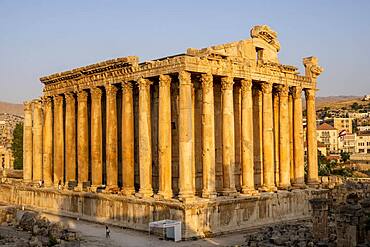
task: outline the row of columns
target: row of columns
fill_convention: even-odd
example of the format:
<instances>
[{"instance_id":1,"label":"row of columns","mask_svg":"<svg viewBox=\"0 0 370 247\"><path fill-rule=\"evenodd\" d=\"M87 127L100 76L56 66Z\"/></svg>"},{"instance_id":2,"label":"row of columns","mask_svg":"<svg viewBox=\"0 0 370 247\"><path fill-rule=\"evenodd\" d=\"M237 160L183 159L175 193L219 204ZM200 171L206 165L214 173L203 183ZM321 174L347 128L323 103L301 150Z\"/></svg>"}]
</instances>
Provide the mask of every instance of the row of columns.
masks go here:
<instances>
[{"instance_id":1,"label":"row of columns","mask_svg":"<svg viewBox=\"0 0 370 247\"><path fill-rule=\"evenodd\" d=\"M24 181L32 181L44 180L46 186L62 184L64 176L67 181L77 181L80 188L88 179L89 145L91 145L91 187L96 187L102 185L103 148L106 148L106 184L108 190L118 189L118 152L122 151L122 194L134 194L134 115L132 82L124 82L122 86L122 150L118 150L118 142L117 137L118 127L116 94L118 89L113 85L106 85L106 141L104 146L102 142L103 135L102 99L102 90L96 87L90 89L91 97L91 140L89 139L88 92L83 90L77 92L76 96L72 93L65 93L65 116L62 95L44 98L25 105L24 146L25 159L24 172ZM275 85L269 82L252 83L251 79L241 79L241 194L254 194L256 190L254 178L254 164L253 149L262 142L263 183L260 189L264 191L273 191L277 188L286 189L292 186L304 187L304 154L301 87L292 87L291 95L289 86ZM212 74L202 74L200 80L202 87L202 150L203 182L202 197L213 198L218 192L224 195L233 195L237 193L235 183L235 142L233 89L234 78L229 76L221 78L222 100L222 151L223 191L216 191L214 85ZM195 193L194 182L194 120L193 85L190 72L182 71L178 73L179 87L178 113L179 131L179 199L186 200L193 198ZM165 198L173 197L171 163L171 77L167 75L159 75L158 140L159 183L158 196ZM138 147L140 187L137 196L142 197L149 197L153 195L152 180L152 161L150 79L140 78L137 82L139 90L138 132L139 134ZM314 89L305 89L307 106L308 178L307 183L315 184L318 180ZM252 85L260 87L262 96L262 140L253 140L253 102ZM273 90L278 98L278 104L273 104ZM278 179L275 173L278 163ZM78 164L78 178L76 172Z\"/></svg>"}]
</instances>

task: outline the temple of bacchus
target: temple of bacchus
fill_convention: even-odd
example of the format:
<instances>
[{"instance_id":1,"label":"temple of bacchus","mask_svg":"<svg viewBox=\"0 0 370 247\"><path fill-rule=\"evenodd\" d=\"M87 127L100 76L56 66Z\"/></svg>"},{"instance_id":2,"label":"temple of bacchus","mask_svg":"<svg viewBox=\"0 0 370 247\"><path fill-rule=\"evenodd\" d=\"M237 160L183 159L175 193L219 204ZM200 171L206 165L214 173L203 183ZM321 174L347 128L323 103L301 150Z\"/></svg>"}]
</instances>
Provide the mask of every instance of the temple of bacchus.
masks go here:
<instances>
[{"instance_id":1,"label":"temple of bacchus","mask_svg":"<svg viewBox=\"0 0 370 247\"><path fill-rule=\"evenodd\" d=\"M303 58L305 73L301 75L296 67L279 63L278 56L280 46L276 33L266 26L255 26L251 30L249 39L200 49L189 48L185 53L144 62L133 56L110 60L43 77L39 80L44 84L43 94L40 98L25 103L24 144L24 185L11 189L19 192L16 202L42 209L77 215L81 218L104 220L113 224L145 230L149 221L167 219L180 219L183 223L183 233L185 237L202 236L281 221L307 217L309 209L308 198L326 195L319 187L316 130L315 95L318 75L322 72L316 57ZM303 103L306 109L307 127L303 128ZM44 186L37 188L38 181L44 181Z\"/></svg>"}]
</instances>

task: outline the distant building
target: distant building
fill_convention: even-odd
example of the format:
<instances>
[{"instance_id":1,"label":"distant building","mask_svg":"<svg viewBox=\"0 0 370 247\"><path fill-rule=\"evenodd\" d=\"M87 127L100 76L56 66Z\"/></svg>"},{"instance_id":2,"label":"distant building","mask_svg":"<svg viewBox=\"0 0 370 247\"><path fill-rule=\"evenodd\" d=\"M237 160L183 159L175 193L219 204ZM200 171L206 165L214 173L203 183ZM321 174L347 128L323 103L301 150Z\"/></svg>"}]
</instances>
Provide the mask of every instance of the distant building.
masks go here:
<instances>
[{"instance_id":1,"label":"distant building","mask_svg":"<svg viewBox=\"0 0 370 247\"><path fill-rule=\"evenodd\" d=\"M370 154L370 132L359 132L357 136L356 145L356 153L358 153L362 154L366 153Z\"/></svg>"},{"instance_id":2,"label":"distant building","mask_svg":"<svg viewBox=\"0 0 370 247\"><path fill-rule=\"evenodd\" d=\"M317 127L317 140L326 146L327 150L332 153L334 153L338 152L338 129L337 129L330 125L326 123L324 123Z\"/></svg>"},{"instance_id":3,"label":"distant building","mask_svg":"<svg viewBox=\"0 0 370 247\"><path fill-rule=\"evenodd\" d=\"M362 100L365 101L369 101L370 99L370 94L366 95L365 95Z\"/></svg>"},{"instance_id":4,"label":"distant building","mask_svg":"<svg viewBox=\"0 0 370 247\"><path fill-rule=\"evenodd\" d=\"M356 119L366 118L370 116L370 113L366 112L349 112L348 115L348 117Z\"/></svg>"},{"instance_id":5,"label":"distant building","mask_svg":"<svg viewBox=\"0 0 370 247\"><path fill-rule=\"evenodd\" d=\"M347 134L350 133L352 133L352 123L353 119L351 118L333 118L333 124L334 128L336 128L340 133L343 130L345 130Z\"/></svg>"},{"instance_id":6,"label":"distant building","mask_svg":"<svg viewBox=\"0 0 370 247\"><path fill-rule=\"evenodd\" d=\"M317 146L318 150L322 155L327 156L327 149L325 144L319 141L318 142Z\"/></svg>"},{"instance_id":7,"label":"distant building","mask_svg":"<svg viewBox=\"0 0 370 247\"><path fill-rule=\"evenodd\" d=\"M370 125L365 125L367 126L357 126L357 128L359 132L363 132L370 131Z\"/></svg>"},{"instance_id":8,"label":"distant building","mask_svg":"<svg viewBox=\"0 0 370 247\"><path fill-rule=\"evenodd\" d=\"M347 152L351 154L356 152L356 144L357 138L356 134L347 134L340 138L338 145L339 143L339 149L344 150L342 151Z\"/></svg>"}]
</instances>

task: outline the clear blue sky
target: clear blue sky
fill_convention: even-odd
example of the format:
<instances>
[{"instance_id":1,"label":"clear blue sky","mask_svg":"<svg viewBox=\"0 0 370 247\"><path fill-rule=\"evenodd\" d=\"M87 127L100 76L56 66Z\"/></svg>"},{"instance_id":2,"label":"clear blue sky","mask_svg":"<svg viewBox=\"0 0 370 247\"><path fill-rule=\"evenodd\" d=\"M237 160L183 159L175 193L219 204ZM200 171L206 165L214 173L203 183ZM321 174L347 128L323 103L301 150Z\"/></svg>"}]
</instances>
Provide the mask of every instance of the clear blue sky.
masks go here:
<instances>
[{"instance_id":1,"label":"clear blue sky","mask_svg":"<svg viewBox=\"0 0 370 247\"><path fill-rule=\"evenodd\" d=\"M141 61L183 52L189 47L201 48L207 46L249 38L249 31L252 26L258 24L267 24L277 31L281 46L279 55L281 63L298 66L303 74L302 58L311 55L317 56L325 71L319 78L319 95L362 95L370 93L370 1L313 0L305 1L282 0L276 1L236 1L232 0L214 1L169 1L67 0L54 1L46 0L0 0L0 101L19 102L40 96L42 92L42 86L39 77L108 59L132 55L138 55Z\"/></svg>"}]
</instances>

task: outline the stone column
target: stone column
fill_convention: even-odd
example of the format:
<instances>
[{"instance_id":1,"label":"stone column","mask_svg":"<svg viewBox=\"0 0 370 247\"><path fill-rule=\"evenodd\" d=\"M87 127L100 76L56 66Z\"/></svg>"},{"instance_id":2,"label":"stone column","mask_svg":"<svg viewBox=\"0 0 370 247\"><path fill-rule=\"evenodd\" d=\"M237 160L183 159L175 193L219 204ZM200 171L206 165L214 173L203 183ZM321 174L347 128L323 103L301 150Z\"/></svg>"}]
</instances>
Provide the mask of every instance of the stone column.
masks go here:
<instances>
[{"instance_id":1,"label":"stone column","mask_svg":"<svg viewBox=\"0 0 370 247\"><path fill-rule=\"evenodd\" d=\"M58 184L64 185L64 118L63 109L64 101L63 96L57 94L54 98L54 154L54 185L58 187Z\"/></svg>"},{"instance_id":2,"label":"stone column","mask_svg":"<svg viewBox=\"0 0 370 247\"><path fill-rule=\"evenodd\" d=\"M252 80L241 79L241 91L242 95L241 100L241 154L242 182L242 186L241 184L243 194L255 194L254 179L254 170L253 147L253 109L252 86Z\"/></svg>"},{"instance_id":3,"label":"stone column","mask_svg":"<svg viewBox=\"0 0 370 247\"><path fill-rule=\"evenodd\" d=\"M263 119L262 128L263 128L262 132L263 152L263 183L262 190L270 192L276 190L274 182L274 150L273 145L274 141L273 128L273 121L272 116L273 118L272 105L272 83L262 83L261 88L262 86L263 98L263 113L262 111Z\"/></svg>"},{"instance_id":4,"label":"stone column","mask_svg":"<svg viewBox=\"0 0 370 247\"><path fill-rule=\"evenodd\" d=\"M291 88L289 88L288 101L288 109L289 115L288 113L289 119L289 140L290 146L289 144L290 150L290 182L291 184L294 183L294 139L294 134L293 115L293 99L291 91Z\"/></svg>"},{"instance_id":5,"label":"stone column","mask_svg":"<svg viewBox=\"0 0 370 247\"><path fill-rule=\"evenodd\" d=\"M26 184L32 181L32 172L33 152L33 146L32 141L33 143L32 122L32 106L31 102L24 102L24 126L23 147L23 180Z\"/></svg>"},{"instance_id":6,"label":"stone column","mask_svg":"<svg viewBox=\"0 0 370 247\"><path fill-rule=\"evenodd\" d=\"M159 190L158 194L165 198L172 198L172 183L171 160L171 149L172 145L171 138L171 94L170 89L171 83L171 79L169 75L160 75L159 80L159 115L158 128L159 126L158 135L158 146L159 175Z\"/></svg>"},{"instance_id":7,"label":"stone column","mask_svg":"<svg viewBox=\"0 0 370 247\"><path fill-rule=\"evenodd\" d=\"M302 101L301 97L302 89L299 85L293 88L293 104L294 118L293 116L294 133L293 137L294 143L294 173L295 177L294 181L293 186L299 188L304 186L304 145L303 134L302 111Z\"/></svg>"},{"instance_id":8,"label":"stone column","mask_svg":"<svg viewBox=\"0 0 370 247\"><path fill-rule=\"evenodd\" d=\"M203 174L203 184L202 197L207 198L213 198L217 196L215 185L215 134L214 111L214 103L213 82L213 78L212 74L202 74L201 78L202 88L202 152Z\"/></svg>"},{"instance_id":9,"label":"stone column","mask_svg":"<svg viewBox=\"0 0 370 247\"><path fill-rule=\"evenodd\" d=\"M71 91L65 94L66 103L65 126L66 136L65 140L66 144L65 146L66 150L66 167L65 171L66 175L66 182L72 181L76 181L77 177L76 176L76 127L75 96Z\"/></svg>"},{"instance_id":10,"label":"stone column","mask_svg":"<svg viewBox=\"0 0 370 247\"><path fill-rule=\"evenodd\" d=\"M96 191L96 187L102 185L102 116L101 101L102 93L101 89L95 87L91 89L91 159L92 169L91 173L92 181L92 189Z\"/></svg>"},{"instance_id":11,"label":"stone column","mask_svg":"<svg viewBox=\"0 0 370 247\"><path fill-rule=\"evenodd\" d=\"M134 182L134 118L133 101L132 82L124 82L122 85L122 139L122 168L123 184L122 193L125 195L131 195L135 193Z\"/></svg>"},{"instance_id":12,"label":"stone column","mask_svg":"<svg viewBox=\"0 0 370 247\"><path fill-rule=\"evenodd\" d=\"M275 174L274 175L275 181L275 185L279 185L279 179L280 181L279 173L280 167L279 152L279 137L280 133L279 126L279 114L280 116L279 109L279 99L280 87L278 86L273 88L273 124L274 144L274 170Z\"/></svg>"},{"instance_id":13,"label":"stone column","mask_svg":"<svg viewBox=\"0 0 370 247\"><path fill-rule=\"evenodd\" d=\"M107 113L106 122L106 172L107 190L117 190L118 186L118 151L117 128L117 106L116 97L117 89L114 85L108 84L106 87L106 115Z\"/></svg>"},{"instance_id":14,"label":"stone column","mask_svg":"<svg viewBox=\"0 0 370 247\"><path fill-rule=\"evenodd\" d=\"M33 135L33 183L37 183L43 179L42 176L42 169L43 171L42 162L43 147L42 138L43 138L42 133L42 121L43 123L42 108L41 102L40 100L36 100L34 101L33 102Z\"/></svg>"},{"instance_id":15,"label":"stone column","mask_svg":"<svg viewBox=\"0 0 370 247\"><path fill-rule=\"evenodd\" d=\"M182 70L179 74L179 198L184 201L192 199L194 195L193 182L193 176L192 172L194 159L193 146L194 139L193 138L193 132L192 107L193 109L192 100L192 92L191 73Z\"/></svg>"},{"instance_id":16,"label":"stone column","mask_svg":"<svg viewBox=\"0 0 370 247\"><path fill-rule=\"evenodd\" d=\"M153 195L152 182L152 159L151 136L151 126L150 93L150 88L151 82L147 79L141 78L138 80L139 92L139 149L140 187L139 192L136 196L143 197L150 197Z\"/></svg>"},{"instance_id":17,"label":"stone column","mask_svg":"<svg viewBox=\"0 0 370 247\"><path fill-rule=\"evenodd\" d=\"M263 151L262 144L263 144L262 139L262 93L260 89L256 87L257 88L252 88L253 108L253 149L254 171L254 176L255 184L259 189L263 184L263 154L262 149Z\"/></svg>"},{"instance_id":18,"label":"stone column","mask_svg":"<svg viewBox=\"0 0 370 247\"><path fill-rule=\"evenodd\" d=\"M88 112L88 102L87 104L88 96L88 92L82 90L78 92L77 97L78 104L77 109L77 134L78 136L77 141L77 145L78 173L78 186L81 190L83 187L83 183L88 181L89 157L89 143Z\"/></svg>"},{"instance_id":19,"label":"stone column","mask_svg":"<svg viewBox=\"0 0 370 247\"><path fill-rule=\"evenodd\" d=\"M316 185L319 183L318 174L317 147L316 130L316 121L315 98L315 89L306 89L305 92L306 99L307 119L307 147L308 169L308 173L307 184L312 185Z\"/></svg>"},{"instance_id":20,"label":"stone column","mask_svg":"<svg viewBox=\"0 0 370 247\"><path fill-rule=\"evenodd\" d=\"M279 97L280 97L279 106L280 111L279 118L279 128L280 132L279 141L276 145L279 145L279 157L280 161L279 164L280 168L279 175L279 189L288 189L290 186L290 142L289 137L290 133L289 124L289 115L288 98L289 90L288 86L280 86Z\"/></svg>"},{"instance_id":21,"label":"stone column","mask_svg":"<svg viewBox=\"0 0 370 247\"><path fill-rule=\"evenodd\" d=\"M44 173L43 176L44 184L47 188L48 187L52 186L53 182L52 179L52 167L53 157L52 159L53 151L53 120L52 103L52 99L49 97L44 97L43 100L44 115L43 136L43 169Z\"/></svg>"},{"instance_id":22,"label":"stone column","mask_svg":"<svg viewBox=\"0 0 370 247\"><path fill-rule=\"evenodd\" d=\"M235 169L235 157L234 120L233 94L233 86L234 82L232 77L221 77L222 97L222 138L223 146L222 144L223 174L223 189L222 193L225 195L229 195L236 192L235 185L235 177L234 173Z\"/></svg>"}]
</instances>

